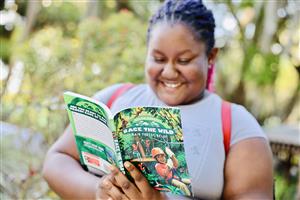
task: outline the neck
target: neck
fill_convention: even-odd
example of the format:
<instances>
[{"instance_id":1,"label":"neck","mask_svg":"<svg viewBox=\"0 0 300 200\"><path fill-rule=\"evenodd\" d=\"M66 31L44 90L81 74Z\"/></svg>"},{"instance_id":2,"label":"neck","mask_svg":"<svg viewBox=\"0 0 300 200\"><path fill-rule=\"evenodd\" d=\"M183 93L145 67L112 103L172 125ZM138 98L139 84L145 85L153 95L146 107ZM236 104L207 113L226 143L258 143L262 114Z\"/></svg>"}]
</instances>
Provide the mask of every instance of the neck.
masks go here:
<instances>
[{"instance_id":1,"label":"neck","mask_svg":"<svg viewBox=\"0 0 300 200\"><path fill-rule=\"evenodd\" d=\"M190 101L186 103L182 104L183 105L192 104L203 99L205 94L205 90L203 90L199 95Z\"/></svg>"}]
</instances>

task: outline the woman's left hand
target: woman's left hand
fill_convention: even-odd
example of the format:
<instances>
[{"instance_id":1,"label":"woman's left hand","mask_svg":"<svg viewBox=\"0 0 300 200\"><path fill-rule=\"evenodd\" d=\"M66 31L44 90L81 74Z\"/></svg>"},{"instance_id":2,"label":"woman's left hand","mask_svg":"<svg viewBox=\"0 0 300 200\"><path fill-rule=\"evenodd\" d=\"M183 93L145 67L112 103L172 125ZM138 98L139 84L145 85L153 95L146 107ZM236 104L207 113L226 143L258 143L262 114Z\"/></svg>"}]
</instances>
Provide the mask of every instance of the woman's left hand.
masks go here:
<instances>
[{"instance_id":1,"label":"woman's left hand","mask_svg":"<svg viewBox=\"0 0 300 200\"><path fill-rule=\"evenodd\" d=\"M134 180L135 184L135 185L127 179L127 177L114 166L111 169L112 175L114 176L115 180L118 185L123 191L126 196L130 199L147 200L154 200L167 199L166 195L158 191L151 187L146 179L142 174L134 165L129 162L125 162L124 165Z\"/></svg>"}]
</instances>

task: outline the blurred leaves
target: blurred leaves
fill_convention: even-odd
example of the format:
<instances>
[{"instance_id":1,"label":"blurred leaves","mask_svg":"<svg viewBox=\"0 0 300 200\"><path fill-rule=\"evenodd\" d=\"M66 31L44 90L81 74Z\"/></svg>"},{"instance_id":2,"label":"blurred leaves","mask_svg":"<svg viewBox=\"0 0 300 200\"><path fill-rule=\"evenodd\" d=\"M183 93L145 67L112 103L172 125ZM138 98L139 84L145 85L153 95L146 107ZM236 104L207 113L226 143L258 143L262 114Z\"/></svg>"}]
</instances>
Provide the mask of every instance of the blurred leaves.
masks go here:
<instances>
[{"instance_id":1,"label":"blurred leaves","mask_svg":"<svg viewBox=\"0 0 300 200\"><path fill-rule=\"evenodd\" d=\"M36 199L44 196L48 191L48 187L45 181L41 181L41 175L40 171L41 167L41 160L43 160L46 148L43 144L44 140L41 134L32 132L28 129L23 129L1 122L1 150L0 155L4 162L1 163L1 174L0 179L1 191L1 196L5 199Z\"/></svg>"},{"instance_id":2,"label":"blurred leaves","mask_svg":"<svg viewBox=\"0 0 300 200\"><path fill-rule=\"evenodd\" d=\"M228 40L220 54L217 65L218 72L217 90L224 98L236 103L244 105L252 112L262 125L269 117L275 116L279 117L283 122L295 123L295 119L300 120L300 116L291 111L299 109L299 97L298 97L300 82L300 57L295 54L295 49L299 48L299 34L292 34L300 31L299 22L300 15L296 7L300 4L295 1L283 2L274 1L262 2L254 2L245 0L238 2L233 1L219 2L218 6L225 10L229 10L232 15L226 15L222 25L226 31L229 26L232 30L231 35L232 40ZM288 65L290 69L292 79L286 74L281 73L287 64L283 64L286 59L291 61ZM280 93L280 96L277 92L283 90L282 85L276 84L278 80L286 82L285 91L288 87L288 93ZM223 39L217 37L217 42ZM291 67L295 69L292 73ZM217 19L219 11L216 15Z\"/></svg>"},{"instance_id":3,"label":"blurred leaves","mask_svg":"<svg viewBox=\"0 0 300 200\"><path fill-rule=\"evenodd\" d=\"M22 144L20 147L15 147L14 141L19 139L20 133L5 137L1 146L1 155L5 162L1 176L1 192L13 199L35 198L51 195L44 180L41 185L41 176L40 171L45 153L48 148L62 132L67 123L66 114L62 100L62 95L65 90L69 90L85 94L91 95L103 87L119 82L143 82L143 66L146 48L145 43L146 26L129 12L124 11L120 13L112 14L102 20L95 18L84 18L79 21L80 16L74 6L62 4L65 8L55 6L43 10L48 12L40 13L41 17L35 26L39 27L24 41L20 42L23 30L22 26L15 27L10 39L6 39L2 44L10 47L13 54L9 56L11 64L22 63L19 68L14 65L12 71L17 70L21 77L21 81L15 90L7 90L1 100L1 120L23 127L30 127L32 131L42 133L45 139L43 142L44 148L38 150L43 156L28 152L27 145L32 145L20 140ZM33 177L28 174L34 161L36 173ZM74 29L65 29L67 23L77 23ZM5 58L9 57L8 52L1 50L1 57ZM65 12L62 16L60 12Z\"/></svg>"},{"instance_id":4,"label":"blurred leaves","mask_svg":"<svg viewBox=\"0 0 300 200\"><path fill-rule=\"evenodd\" d=\"M65 30L62 32L66 35L70 35L70 36L76 31L76 27L80 20L80 17L82 13L82 9L81 9L73 3L69 2L65 2L53 1L53 5L48 7L42 7L42 8L38 15L37 20L35 24L36 27L42 27L51 25L52 26L59 27Z\"/></svg>"}]
</instances>

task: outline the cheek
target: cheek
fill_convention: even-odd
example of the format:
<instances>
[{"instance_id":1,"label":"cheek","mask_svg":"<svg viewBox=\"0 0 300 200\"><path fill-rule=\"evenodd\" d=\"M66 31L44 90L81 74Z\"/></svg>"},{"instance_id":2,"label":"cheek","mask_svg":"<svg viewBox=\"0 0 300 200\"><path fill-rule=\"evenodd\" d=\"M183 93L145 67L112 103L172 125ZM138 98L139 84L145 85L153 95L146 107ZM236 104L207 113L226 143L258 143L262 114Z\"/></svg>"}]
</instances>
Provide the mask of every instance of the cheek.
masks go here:
<instances>
[{"instance_id":1,"label":"cheek","mask_svg":"<svg viewBox=\"0 0 300 200\"><path fill-rule=\"evenodd\" d=\"M195 76L197 74L198 77L205 81L207 76L208 67L208 63L205 61L200 61L195 69L194 74L195 72Z\"/></svg>"},{"instance_id":2,"label":"cheek","mask_svg":"<svg viewBox=\"0 0 300 200\"><path fill-rule=\"evenodd\" d=\"M161 69L161 67L160 66L150 62L146 64L145 72L148 79L155 79L159 76Z\"/></svg>"},{"instance_id":3,"label":"cheek","mask_svg":"<svg viewBox=\"0 0 300 200\"><path fill-rule=\"evenodd\" d=\"M204 68L200 66L192 66L191 68L182 70L182 74L185 76L186 80L189 80L191 82L202 82L206 80L206 72Z\"/></svg>"}]
</instances>

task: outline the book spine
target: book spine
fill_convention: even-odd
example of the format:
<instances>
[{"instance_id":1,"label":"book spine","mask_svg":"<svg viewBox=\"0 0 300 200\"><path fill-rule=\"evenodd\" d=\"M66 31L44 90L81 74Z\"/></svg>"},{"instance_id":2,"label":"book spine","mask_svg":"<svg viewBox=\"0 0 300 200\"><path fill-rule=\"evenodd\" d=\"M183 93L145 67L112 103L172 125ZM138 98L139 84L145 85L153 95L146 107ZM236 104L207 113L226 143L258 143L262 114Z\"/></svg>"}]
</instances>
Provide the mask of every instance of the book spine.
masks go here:
<instances>
[{"instance_id":1,"label":"book spine","mask_svg":"<svg viewBox=\"0 0 300 200\"><path fill-rule=\"evenodd\" d=\"M125 174L125 171L123 162L121 154L119 145L118 140L116 136L116 132L113 132L114 137L114 141L116 153L116 156L118 167L123 174Z\"/></svg>"},{"instance_id":2,"label":"book spine","mask_svg":"<svg viewBox=\"0 0 300 200\"><path fill-rule=\"evenodd\" d=\"M113 135L113 139L115 148L116 158L116 162L118 166L118 167L123 174L125 174L125 171L123 162L122 158L119 144L118 139L116 132L116 130L113 119L109 121L109 125Z\"/></svg>"}]
</instances>

